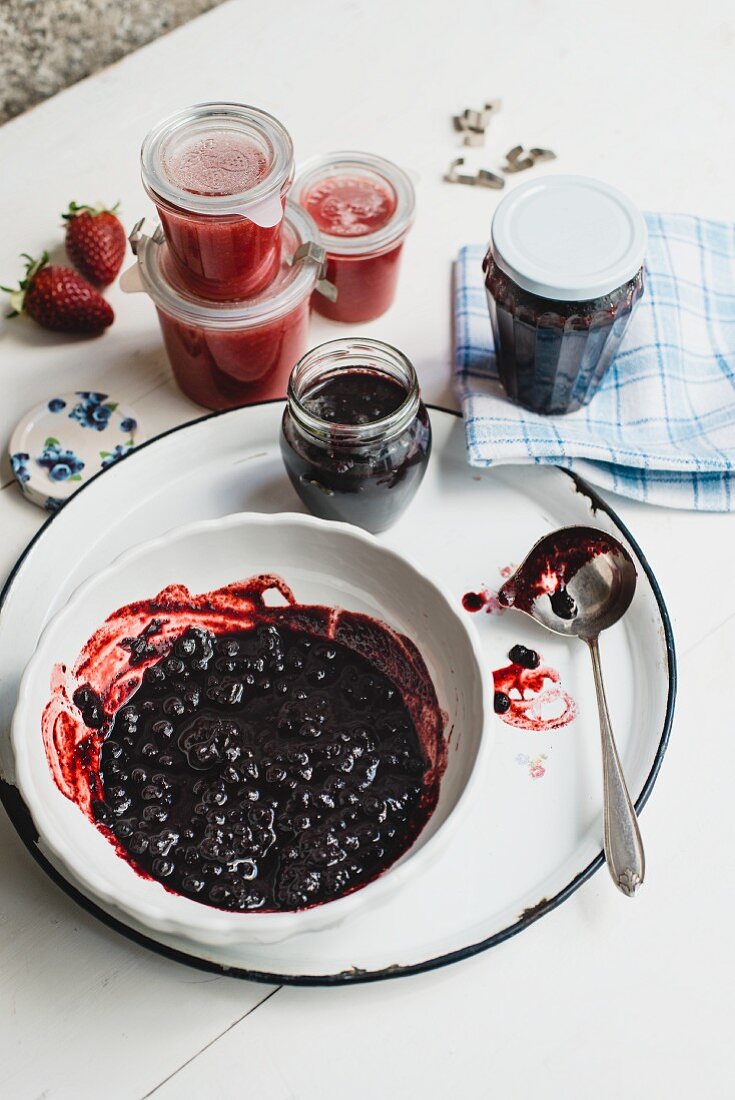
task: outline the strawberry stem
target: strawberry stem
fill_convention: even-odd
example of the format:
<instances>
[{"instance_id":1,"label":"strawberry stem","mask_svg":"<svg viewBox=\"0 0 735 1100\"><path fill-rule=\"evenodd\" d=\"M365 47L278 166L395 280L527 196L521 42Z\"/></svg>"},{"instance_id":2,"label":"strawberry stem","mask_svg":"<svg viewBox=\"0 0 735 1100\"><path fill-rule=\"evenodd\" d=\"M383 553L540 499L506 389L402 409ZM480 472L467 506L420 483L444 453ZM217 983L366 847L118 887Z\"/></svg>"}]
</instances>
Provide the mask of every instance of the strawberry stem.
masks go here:
<instances>
[{"instance_id":1,"label":"strawberry stem","mask_svg":"<svg viewBox=\"0 0 735 1100\"><path fill-rule=\"evenodd\" d=\"M23 312L25 293L34 277L49 261L49 254L45 250L41 257L37 260L25 252L20 257L26 260L26 273L25 278L21 280L17 288L0 287L4 291L9 294L10 299L11 311L7 316L11 318Z\"/></svg>"},{"instance_id":2,"label":"strawberry stem","mask_svg":"<svg viewBox=\"0 0 735 1100\"><path fill-rule=\"evenodd\" d=\"M79 204L74 201L70 202L68 209L65 213L62 213L62 219L66 222L70 221L79 214L87 212L92 216L96 216L102 213L107 213L116 214L120 205L119 199L112 207L106 207L102 202L97 202L94 206L87 204Z\"/></svg>"}]
</instances>

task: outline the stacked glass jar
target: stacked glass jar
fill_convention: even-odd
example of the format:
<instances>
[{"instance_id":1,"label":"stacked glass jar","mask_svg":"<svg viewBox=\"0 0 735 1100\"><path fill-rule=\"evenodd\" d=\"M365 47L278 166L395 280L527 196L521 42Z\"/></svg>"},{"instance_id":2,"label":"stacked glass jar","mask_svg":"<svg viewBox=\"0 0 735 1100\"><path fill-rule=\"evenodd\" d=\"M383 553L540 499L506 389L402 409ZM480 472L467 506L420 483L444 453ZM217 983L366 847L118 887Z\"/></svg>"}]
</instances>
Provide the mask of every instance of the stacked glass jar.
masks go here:
<instances>
[{"instance_id":1,"label":"stacked glass jar","mask_svg":"<svg viewBox=\"0 0 735 1100\"><path fill-rule=\"evenodd\" d=\"M142 181L158 212L162 227L149 237L138 233L132 238L137 255L139 282L155 303L174 377L186 395L209 408L224 409L285 394L289 372L306 350L311 305L335 320L363 321L382 314L394 298L400 249L413 217L413 188L407 176L389 162L363 154L335 154L308 166L295 191L299 206L286 198L295 180L292 138L278 120L260 109L232 103L206 103L184 110L162 121L145 137L141 153Z\"/></svg>"},{"instance_id":2,"label":"stacked glass jar","mask_svg":"<svg viewBox=\"0 0 735 1100\"><path fill-rule=\"evenodd\" d=\"M311 297L321 272L323 253L307 244L318 241L318 231L309 217L286 200L295 173L291 138L280 122L262 110L238 104L206 102L162 120L144 139L141 154L142 181L158 212L162 227L151 236L132 237L137 256L140 282L155 303L166 349L176 381L189 398L212 409L224 409L284 393L293 362L306 350Z\"/></svg>"}]
</instances>

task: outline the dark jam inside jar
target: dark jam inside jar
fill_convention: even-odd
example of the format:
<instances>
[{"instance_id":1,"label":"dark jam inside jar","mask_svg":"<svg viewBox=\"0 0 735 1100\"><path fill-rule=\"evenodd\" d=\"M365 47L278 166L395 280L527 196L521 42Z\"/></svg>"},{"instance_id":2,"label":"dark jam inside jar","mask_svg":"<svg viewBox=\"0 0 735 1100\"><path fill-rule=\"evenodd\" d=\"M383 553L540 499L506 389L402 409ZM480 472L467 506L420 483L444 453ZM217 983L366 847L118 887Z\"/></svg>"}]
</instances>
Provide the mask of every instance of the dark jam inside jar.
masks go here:
<instances>
[{"instance_id":1,"label":"dark jam inside jar","mask_svg":"<svg viewBox=\"0 0 735 1100\"><path fill-rule=\"evenodd\" d=\"M522 288L502 270L489 253L485 260L485 279L500 380L508 396L533 411L544 414L557 414L575 411L590 401L618 349L635 307L643 292L643 268L634 277L610 293L597 298L580 301L557 301L535 295Z\"/></svg>"},{"instance_id":2,"label":"dark jam inside jar","mask_svg":"<svg viewBox=\"0 0 735 1100\"><path fill-rule=\"evenodd\" d=\"M289 389L289 403L283 418L281 441L283 459L292 484L311 513L322 518L350 522L376 533L390 527L406 508L422 481L431 450L431 429L427 411L420 399L415 371L404 355L377 341L340 340L315 348L294 368Z\"/></svg>"}]
</instances>

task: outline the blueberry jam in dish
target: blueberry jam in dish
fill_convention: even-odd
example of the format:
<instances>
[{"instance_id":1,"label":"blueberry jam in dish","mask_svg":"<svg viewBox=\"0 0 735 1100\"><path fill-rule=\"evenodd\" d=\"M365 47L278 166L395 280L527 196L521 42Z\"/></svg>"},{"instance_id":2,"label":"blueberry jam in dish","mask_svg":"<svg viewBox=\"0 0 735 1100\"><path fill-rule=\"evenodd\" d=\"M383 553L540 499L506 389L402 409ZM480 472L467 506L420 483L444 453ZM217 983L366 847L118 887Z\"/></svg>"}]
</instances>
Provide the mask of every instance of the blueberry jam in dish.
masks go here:
<instances>
[{"instance_id":1,"label":"blueberry jam in dish","mask_svg":"<svg viewBox=\"0 0 735 1100\"><path fill-rule=\"evenodd\" d=\"M351 522L372 532L381 532L393 524L409 504L423 479L431 450L431 429L428 414L421 400L414 367L399 351L377 341L346 339L326 343L312 350L295 367L289 384L288 403L282 422L281 451L289 479L308 510L321 518Z\"/></svg>"},{"instance_id":2,"label":"blueberry jam in dish","mask_svg":"<svg viewBox=\"0 0 735 1100\"><path fill-rule=\"evenodd\" d=\"M268 575L197 597L174 585L153 599L119 609L87 643L68 678L60 672L42 723L46 750L58 786L83 810L141 876L154 879L176 894L228 911L292 911L333 900L375 879L411 846L435 808L444 760L443 719L425 664L411 641L370 617L333 608L297 604L284 581ZM288 600L286 606L265 606L263 594L274 587Z\"/></svg>"}]
</instances>

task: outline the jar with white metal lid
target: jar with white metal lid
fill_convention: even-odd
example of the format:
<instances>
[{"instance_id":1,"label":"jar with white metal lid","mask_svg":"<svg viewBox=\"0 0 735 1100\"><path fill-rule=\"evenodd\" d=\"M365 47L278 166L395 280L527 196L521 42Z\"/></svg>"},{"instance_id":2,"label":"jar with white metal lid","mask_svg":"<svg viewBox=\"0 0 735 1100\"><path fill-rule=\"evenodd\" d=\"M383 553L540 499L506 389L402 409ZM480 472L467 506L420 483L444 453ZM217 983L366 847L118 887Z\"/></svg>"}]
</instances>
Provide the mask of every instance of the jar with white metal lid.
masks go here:
<instances>
[{"instance_id":1,"label":"jar with white metal lid","mask_svg":"<svg viewBox=\"0 0 735 1100\"><path fill-rule=\"evenodd\" d=\"M491 242L483 264L499 377L508 396L531 410L545 415L572 412L591 401L622 340L643 290L647 230L643 216L627 196L603 182L582 176L558 175L528 182L514 189L497 207L492 223Z\"/></svg>"}]
</instances>

